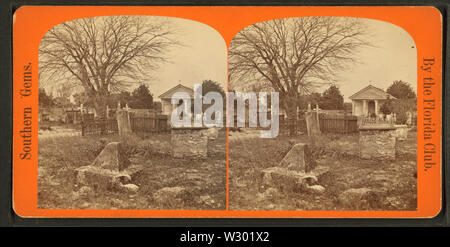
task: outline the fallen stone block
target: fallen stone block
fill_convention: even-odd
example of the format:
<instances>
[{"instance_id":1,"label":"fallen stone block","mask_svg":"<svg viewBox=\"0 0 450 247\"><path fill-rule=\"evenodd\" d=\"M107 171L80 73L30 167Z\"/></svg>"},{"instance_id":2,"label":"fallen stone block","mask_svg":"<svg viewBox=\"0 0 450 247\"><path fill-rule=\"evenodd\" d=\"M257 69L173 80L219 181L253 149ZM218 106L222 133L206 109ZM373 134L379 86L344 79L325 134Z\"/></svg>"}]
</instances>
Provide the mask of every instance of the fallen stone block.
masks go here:
<instances>
[{"instance_id":1,"label":"fallen stone block","mask_svg":"<svg viewBox=\"0 0 450 247\"><path fill-rule=\"evenodd\" d=\"M314 185L310 186L306 186L306 191L307 191L314 194L323 194L325 191L325 187L324 187L320 185Z\"/></svg>"},{"instance_id":2,"label":"fallen stone block","mask_svg":"<svg viewBox=\"0 0 450 247\"><path fill-rule=\"evenodd\" d=\"M296 143L290 150L282 160L279 165L280 167L284 167L289 169L298 171L303 172L308 172L314 169L316 165L316 163L314 160L307 144L303 143Z\"/></svg>"},{"instance_id":3,"label":"fallen stone block","mask_svg":"<svg viewBox=\"0 0 450 247\"><path fill-rule=\"evenodd\" d=\"M121 171L127 168L131 164L127 157L120 143L121 142L112 142L107 144L91 165L94 166L106 169L113 170Z\"/></svg>"},{"instance_id":4,"label":"fallen stone block","mask_svg":"<svg viewBox=\"0 0 450 247\"><path fill-rule=\"evenodd\" d=\"M318 180L316 176L302 172L297 171L288 169L283 167L270 167L262 171L263 180L263 184L269 187L279 188L282 190L291 191L303 188L307 185L316 183Z\"/></svg>"},{"instance_id":5,"label":"fallen stone block","mask_svg":"<svg viewBox=\"0 0 450 247\"><path fill-rule=\"evenodd\" d=\"M121 190L123 185L131 184L142 171L143 167L138 165L134 166L130 166L129 168L122 171L116 171L102 168L90 165L91 166L86 166L80 167L76 169L76 179L79 184L92 187L95 191L116 190Z\"/></svg>"},{"instance_id":6,"label":"fallen stone block","mask_svg":"<svg viewBox=\"0 0 450 247\"><path fill-rule=\"evenodd\" d=\"M76 169L76 179L79 184L91 186L95 191L102 190L110 190L117 186L120 182L120 178L128 176L125 174L123 174L117 171L114 171L94 166L84 166Z\"/></svg>"},{"instance_id":7,"label":"fallen stone block","mask_svg":"<svg viewBox=\"0 0 450 247\"><path fill-rule=\"evenodd\" d=\"M133 184L129 183L131 184L120 185L120 189L121 189L126 192L128 192L137 193L139 189L139 187L137 185Z\"/></svg>"}]
</instances>

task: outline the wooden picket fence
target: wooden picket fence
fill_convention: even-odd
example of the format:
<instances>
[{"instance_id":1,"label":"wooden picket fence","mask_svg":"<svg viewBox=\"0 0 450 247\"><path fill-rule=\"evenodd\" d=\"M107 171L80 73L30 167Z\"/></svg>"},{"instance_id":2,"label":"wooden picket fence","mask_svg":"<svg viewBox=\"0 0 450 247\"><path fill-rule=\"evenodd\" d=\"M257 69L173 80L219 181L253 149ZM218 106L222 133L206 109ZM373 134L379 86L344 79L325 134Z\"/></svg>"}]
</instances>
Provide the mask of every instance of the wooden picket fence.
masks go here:
<instances>
[{"instance_id":1,"label":"wooden picket fence","mask_svg":"<svg viewBox=\"0 0 450 247\"><path fill-rule=\"evenodd\" d=\"M354 133L358 132L358 120L356 116L338 115L327 115L325 114L321 115L320 113L319 118L319 122L320 128L322 133L330 133L347 134Z\"/></svg>"},{"instance_id":2,"label":"wooden picket fence","mask_svg":"<svg viewBox=\"0 0 450 247\"><path fill-rule=\"evenodd\" d=\"M91 120L83 121L81 124L82 136L91 135L107 135L114 134L118 133L118 127L117 120L115 119L108 119L104 120Z\"/></svg>"},{"instance_id":3,"label":"wooden picket fence","mask_svg":"<svg viewBox=\"0 0 450 247\"><path fill-rule=\"evenodd\" d=\"M139 116L135 116L132 114L130 114L130 123L132 132L138 134L161 133L170 131L170 127L168 124L168 117L165 115ZM90 120L82 122L82 136L91 135L103 135L118 134L118 125L116 119L108 119L106 120Z\"/></svg>"},{"instance_id":4,"label":"wooden picket fence","mask_svg":"<svg viewBox=\"0 0 450 247\"><path fill-rule=\"evenodd\" d=\"M326 133L349 134L358 132L358 120L356 116L346 115L339 115L319 114L319 122L321 133ZM296 132L307 133L307 128L306 121L304 117L300 117L300 118L296 120ZM281 131L289 133L289 126L291 123L287 120L280 118L280 127Z\"/></svg>"},{"instance_id":5,"label":"wooden picket fence","mask_svg":"<svg viewBox=\"0 0 450 247\"><path fill-rule=\"evenodd\" d=\"M144 134L149 133L157 133L166 132L170 131L170 127L168 124L168 117L165 115L155 115L153 116L130 116L130 120L132 132L135 133L140 133Z\"/></svg>"}]
</instances>

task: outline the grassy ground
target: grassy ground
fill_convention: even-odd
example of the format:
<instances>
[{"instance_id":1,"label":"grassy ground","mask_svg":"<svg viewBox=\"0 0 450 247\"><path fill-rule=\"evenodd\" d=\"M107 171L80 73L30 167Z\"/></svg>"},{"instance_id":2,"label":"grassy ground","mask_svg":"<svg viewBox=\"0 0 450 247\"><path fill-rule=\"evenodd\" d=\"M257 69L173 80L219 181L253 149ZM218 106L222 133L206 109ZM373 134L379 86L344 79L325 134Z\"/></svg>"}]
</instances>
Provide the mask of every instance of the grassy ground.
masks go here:
<instances>
[{"instance_id":1,"label":"grassy ground","mask_svg":"<svg viewBox=\"0 0 450 247\"><path fill-rule=\"evenodd\" d=\"M66 209L75 208L114 209L196 209L221 210L225 209L226 191L226 131L221 131L218 139L210 142L208 149L208 160L175 159L170 156L170 134L164 134L143 138L135 136L130 138L122 139L117 136L96 137L92 136L85 137L79 136L42 138L39 143L38 184L38 208L62 208ZM122 141L133 165L139 164L145 167L142 175L134 183L139 186L138 194L129 194L113 191L98 193L91 191L87 193L81 193L81 185L76 183L74 169L81 166L90 165L106 144L112 141ZM154 193L161 188L183 186L184 192L178 197L164 201L154 199Z\"/></svg>"},{"instance_id":2,"label":"grassy ground","mask_svg":"<svg viewBox=\"0 0 450 247\"><path fill-rule=\"evenodd\" d=\"M329 168L329 172L319 177L319 184L326 188L325 194L315 194L304 192L282 192L264 187L261 172L265 168L277 166L291 147L290 138L285 136L280 136L274 139L262 139L258 138L238 139L229 143L229 178L230 210L416 210L417 206L416 173L416 142L416 132L409 131L407 140L397 142L397 158L393 161L381 161L361 160L358 156L358 135L332 135L322 136L316 139L313 154L318 163ZM368 203L342 204L338 198L345 190L352 189L365 188L373 191L373 198L369 198ZM306 136L295 137L295 142L310 142Z\"/></svg>"}]
</instances>

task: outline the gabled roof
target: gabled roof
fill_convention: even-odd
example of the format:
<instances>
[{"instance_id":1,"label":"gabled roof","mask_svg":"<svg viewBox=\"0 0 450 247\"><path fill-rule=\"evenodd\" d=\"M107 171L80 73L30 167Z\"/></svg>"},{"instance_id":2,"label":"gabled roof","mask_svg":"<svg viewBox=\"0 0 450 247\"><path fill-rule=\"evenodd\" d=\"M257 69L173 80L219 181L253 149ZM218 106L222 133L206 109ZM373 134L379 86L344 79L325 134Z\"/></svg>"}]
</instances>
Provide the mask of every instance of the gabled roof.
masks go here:
<instances>
[{"instance_id":1,"label":"gabled roof","mask_svg":"<svg viewBox=\"0 0 450 247\"><path fill-rule=\"evenodd\" d=\"M392 99L396 99L396 98L383 90L374 86L370 85L369 85L356 93L349 97L349 99L354 100L362 100L367 99L371 100L376 99L388 99L388 98Z\"/></svg>"},{"instance_id":2,"label":"gabled roof","mask_svg":"<svg viewBox=\"0 0 450 247\"><path fill-rule=\"evenodd\" d=\"M178 85L161 94L159 97L161 99L170 99L174 93L179 92L184 92L188 93L192 98L194 94L194 90L192 88L185 86L181 84L178 84Z\"/></svg>"}]
</instances>

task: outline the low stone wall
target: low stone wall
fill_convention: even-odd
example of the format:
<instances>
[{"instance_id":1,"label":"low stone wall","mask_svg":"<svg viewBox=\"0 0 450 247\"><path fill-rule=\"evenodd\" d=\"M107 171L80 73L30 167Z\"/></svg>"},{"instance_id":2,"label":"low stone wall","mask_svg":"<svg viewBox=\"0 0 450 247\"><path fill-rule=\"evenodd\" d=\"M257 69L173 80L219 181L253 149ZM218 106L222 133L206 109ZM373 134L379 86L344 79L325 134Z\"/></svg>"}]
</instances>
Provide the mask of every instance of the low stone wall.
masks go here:
<instances>
[{"instance_id":1,"label":"low stone wall","mask_svg":"<svg viewBox=\"0 0 450 247\"><path fill-rule=\"evenodd\" d=\"M408 127L407 125L395 125L396 131L396 135L399 141L400 140L405 140L407 139Z\"/></svg>"},{"instance_id":2,"label":"low stone wall","mask_svg":"<svg viewBox=\"0 0 450 247\"><path fill-rule=\"evenodd\" d=\"M396 127L388 125L380 126L374 126L361 126L359 129L359 148L360 158L367 159L388 160L395 159L396 133Z\"/></svg>"},{"instance_id":3,"label":"low stone wall","mask_svg":"<svg viewBox=\"0 0 450 247\"><path fill-rule=\"evenodd\" d=\"M173 157L181 158L185 157L196 158L206 158L207 156L208 136L208 132L207 128L172 128L171 135L171 139L172 153Z\"/></svg>"}]
</instances>

